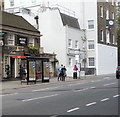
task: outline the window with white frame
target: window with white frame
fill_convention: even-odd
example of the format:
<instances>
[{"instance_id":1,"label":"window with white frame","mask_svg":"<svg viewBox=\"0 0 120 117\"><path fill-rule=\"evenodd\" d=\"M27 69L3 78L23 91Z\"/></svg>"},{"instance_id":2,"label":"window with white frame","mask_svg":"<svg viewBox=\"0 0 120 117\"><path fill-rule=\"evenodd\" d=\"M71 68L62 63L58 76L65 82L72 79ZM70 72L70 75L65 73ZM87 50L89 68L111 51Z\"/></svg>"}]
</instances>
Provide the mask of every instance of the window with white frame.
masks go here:
<instances>
[{"instance_id":1,"label":"window with white frame","mask_svg":"<svg viewBox=\"0 0 120 117\"><path fill-rule=\"evenodd\" d=\"M115 38L113 33L112 36L112 43L115 44Z\"/></svg>"},{"instance_id":2,"label":"window with white frame","mask_svg":"<svg viewBox=\"0 0 120 117\"><path fill-rule=\"evenodd\" d=\"M89 59L88 57L89 62L89 66L95 66L95 61L94 57L90 57Z\"/></svg>"},{"instance_id":3,"label":"window with white frame","mask_svg":"<svg viewBox=\"0 0 120 117\"><path fill-rule=\"evenodd\" d=\"M79 43L76 39L75 44L75 48L78 49L79 47Z\"/></svg>"},{"instance_id":4,"label":"window with white frame","mask_svg":"<svg viewBox=\"0 0 120 117\"><path fill-rule=\"evenodd\" d=\"M100 17L103 17L103 6L100 6Z\"/></svg>"},{"instance_id":5,"label":"window with white frame","mask_svg":"<svg viewBox=\"0 0 120 117\"><path fill-rule=\"evenodd\" d=\"M10 5L11 7L14 6L14 0L10 0Z\"/></svg>"},{"instance_id":6,"label":"window with white frame","mask_svg":"<svg viewBox=\"0 0 120 117\"><path fill-rule=\"evenodd\" d=\"M106 13L106 19L109 19L109 10L107 8Z\"/></svg>"},{"instance_id":7,"label":"window with white frame","mask_svg":"<svg viewBox=\"0 0 120 117\"><path fill-rule=\"evenodd\" d=\"M9 39L7 39L8 41L8 45L14 45L14 40L15 36L13 34L9 34L7 38Z\"/></svg>"},{"instance_id":8,"label":"window with white frame","mask_svg":"<svg viewBox=\"0 0 120 117\"><path fill-rule=\"evenodd\" d=\"M94 49L94 40L88 40L88 49Z\"/></svg>"},{"instance_id":9,"label":"window with white frame","mask_svg":"<svg viewBox=\"0 0 120 117\"><path fill-rule=\"evenodd\" d=\"M110 43L110 36L108 28L106 31L106 42L109 43Z\"/></svg>"},{"instance_id":10,"label":"window with white frame","mask_svg":"<svg viewBox=\"0 0 120 117\"><path fill-rule=\"evenodd\" d=\"M101 40L103 43L104 39L104 34L102 29L101 31Z\"/></svg>"},{"instance_id":11,"label":"window with white frame","mask_svg":"<svg viewBox=\"0 0 120 117\"><path fill-rule=\"evenodd\" d=\"M113 0L112 1L112 5L114 6L115 1Z\"/></svg>"},{"instance_id":12,"label":"window with white frame","mask_svg":"<svg viewBox=\"0 0 120 117\"><path fill-rule=\"evenodd\" d=\"M72 39L68 39L68 47L70 47L71 49L72 45Z\"/></svg>"},{"instance_id":13,"label":"window with white frame","mask_svg":"<svg viewBox=\"0 0 120 117\"><path fill-rule=\"evenodd\" d=\"M112 19L116 18L115 17L114 12L112 12Z\"/></svg>"},{"instance_id":14,"label":"window with white frame","mask_svg":"<svg viewBox=\"0 0 120 117\"><path fill-rule=\"evenodd\" d=\"M88 20L88 29L94 29L94 20Z\"/></svg>"},{"instance_id":15,"label":"window with white frame","mask_svg":"<svg viewBox=\"0 0 120 117\"><path fill-rule=\"evenodd\" d=\"M68 63L70 67L71 65L72 67L72 58L69 58L68 62L70 63Z\"/></svg>"},{"instance_id":16,"label":"window with white frame","mask_svg":"<svg viewBox=\"0 0 120 117\"><path fill-rule=\"evenodd\" d=\"M34 46L34 40L35 39L31 38L30 37L28 46Z\"/></svg>"}]
</instances>

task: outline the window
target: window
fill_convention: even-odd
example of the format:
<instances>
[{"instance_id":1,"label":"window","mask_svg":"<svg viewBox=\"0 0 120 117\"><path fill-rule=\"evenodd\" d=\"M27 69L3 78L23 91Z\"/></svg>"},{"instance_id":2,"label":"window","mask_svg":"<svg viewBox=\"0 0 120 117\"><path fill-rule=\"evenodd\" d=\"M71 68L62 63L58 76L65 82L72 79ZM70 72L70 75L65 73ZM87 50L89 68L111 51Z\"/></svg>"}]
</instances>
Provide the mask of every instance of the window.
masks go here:
<instances>
[{"instance_id":1,"label":"window","mask_svg":"<svg viewBox=\"0 0 120 117\"><path fill-rule=\"evenodd\" d=\"M34 39L30 38L29 41L29 45L27 46L34 46Z\"/></svg>"},{"instance_id":2,"label":"window","mask_svg":"<svg viewBox=\"0 0 120 117\"><path fill-rule=\"evenodd\" d=\"M14 6L14 0L10 0L10 5L11 7Z\"/></svg>"},{"instance_id":3,"label":"window","mask_svg":"<svg viewBox=\"0 0 120 117\"><path fill-rule=\"evenodd\" d=\"M103 17L103 8L104 7L100 6L100 17Z\"/></svg>"},{"instance_id":4,"label":"window","mask_svg":"<svg viewBox=\"0 0 120 117\"><path fill-rule=\"evenodd\" d=\"M8 34L8 45L14 45L14 35L10 34L9 36Z\"/></svg>"},{"instance_id":5,"label":"window","mask_svg":"<svg viewBox=\"0 0 120 117\"><path fill-rule=\"evenodd\" d=\"M69 66L72 66L72 60L73 59L69 58L69 64L68 62Z\"/></svg>"},{"instance_id":6,"label":"window","mask_svg":"<svg viewBox=\"0 0 120 117\"><path fill-rule=\"evenodd\" d=\"M110 43L110 39L109 30L106 30L106 42L109 43Z\"/></svg>"},{"instance_id":7,"label":"window","mask_svg":"<svg viewBox=\"0 0 120 117\"><path fill-rule=\"evenodd\" d=\"M112 12L112 19L114 19L114 12Z\"/></svg>"},{"instance_id":8,"label":"window","mask_svg":"<svg viewBox=\"0 0 120 117\"><path fill-rule=\"evenodd\" d=\"M114 0L112 0L112 4L114 7Z\"/></svg>"},{"instance_id":9,"label":"window","mask_svg":"<svg viewBox=\"0 0 120 117\"><path fill-rule=\"evenodd\" d=\"M106 13L106 19L109 19L109 10L107 8Z\"/></svg>"},{"instance_id":10,"label":"window","mask_svg":"<svg viewBox=\"0 0 120 117\"><path fill-rule=\"evenodd\" d=\"M112 36L112 43L115 44L115 38L113 33Z\"/></svg>"},{"instance_id":11,"label":"window","mask_svg":"<svg viewBox=\"0 0 120 117\"><path fill-rule=\"evenodd\" d=\"M72 40L70 38L68 41L68 47L70 47L71 49L72 45Z\"/></svg>"},{"instance_id":12,"label":"window","mask_svg":"<svg viewBox=\"0 0 120 117\"><path fill-rule=\"evenodd\" d=\"M78 41L76 39L75 44L75 48L79 49L78 48Z\"/></svg>"},{"instance_id":13,"label":"window","mask_svg":"<svg viewBox=\"0 0 120 117\"><path fill-rule=\"evenodd\" d=\"M88 40L88 49L94 49L94 40Z\"/></svg>"},{"instance_id":14,"label":"window","mask_svg":"<svg viewBox=\"0 0 120 117\"><path fill-rule=\"evenodd\" d=\"M94 57L87 58L89 59L89 66L95 66L94 62L95 64Z\"/></svg>"},{"instance_id":15,"label":"window","mask_svg":"<svg viewBox=\"0 0 120 117\"><path fill-rule=\"evenodd\" d=\"M103 30L101 30L101 41L103 42L104 41L104 37Z\"/></svg>"},{"instance_id":16,"label":"window","mask_svg":"<svg viewBox=\"0 0 120 117\"><path fill-rule=\"evenodd\" d=\"M35 3L36 3L36 0L33 0L30 2Z\"/></svg>"},{"instance_id":17,"label":"window","mask_svg":"<svg viewBox=\"0 0 120 117\"><path fill-rule=\"evenodd\" d=\"M94 20L88 20L88 29L94 29Z\"/></svg>"}]
</instances>

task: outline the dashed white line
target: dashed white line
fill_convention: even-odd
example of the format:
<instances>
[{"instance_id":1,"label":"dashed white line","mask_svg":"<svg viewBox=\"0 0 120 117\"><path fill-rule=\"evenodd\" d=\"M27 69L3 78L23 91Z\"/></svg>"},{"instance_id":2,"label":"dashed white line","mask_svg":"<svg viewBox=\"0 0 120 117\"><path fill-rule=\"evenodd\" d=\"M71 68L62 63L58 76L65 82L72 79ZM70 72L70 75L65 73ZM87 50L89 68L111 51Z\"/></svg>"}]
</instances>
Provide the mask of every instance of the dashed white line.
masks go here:
<instances>
[{"instance_id":1,"label":"dashed white line","mask_svg":"<svg viewBox=\"0 0 120 117\"><path fill-rule=\"evenodd\" d=\"M68 113L71 112L78 110L80 108L76 107L78 108L74 108L67 111Z\"/></svg>"},{"instance_id":2,"label":"dashed white line","mask_svg":"<svg viewBox=\"0 0 120 117\"><path fill-rule=\"evenodd\" d=\"M104 98L106 99L102 99L101 102L103 102L109 100L109 98Z\"/></svg>"},{"instance_id":3,"label":"dashed white line","mask_svg":"<svg viewBox=\"0 0 120 117\"><path fill-rule=\"evenodd\" d=\"M93 89L97 87L95 87L90 87L90 89Z\"/></svg>"},{"instance_id":4,"label":"dashed white line","mask_svg":"<svg viewBox=\"0 0 120 117\"><path fill-rule=\"evenodd\" d=\"M1 95L0 96L8 96L17 95L19 93L13 93L9 94Z\"/></svg>"},{"instance_id":5,"label":"dashed white line","mask_svg":"<svg viewBox=\"0 0 120 117\"><path fill-rule=\"evenodd\" d=\"M105 84L104 86L108 86L114 84L116 84L116 82L112 82L114 83Z\"/></svg>"},{"instance_id":6,"label":"dashed white line","mask_svg":"<svg viewBox=\"0 0 120 117\"><path fill-rule=\"evenodd\" d=\"M51 95L40 97L34 98L23 100L21 101L26 102L35 100L40 99L51 97L58 96L60 94L53 94L55 95Z\"/></svg>"},{"instance_id":7,"label":"dashed white line","mask_svg":"<svg viewBox=\"0 0 120 117\"><path fill-rule=\"evenodd\" d=\"M91 102L93 103L86 104L86 106L90 106L96 104L98 102Z\"/></svg>"},{"instance_id":8,"label":"dashed white line","mask_svg":"<svg viewBox=\"0 0 120 117\"><path fill-rule=\"evenodd\" d=\"M116 96L112 96L115 98L119 96L120 95L114 95Z\"/></svg>"},{"instance_id":9,"label":"dashed white line","mask_svg":"<svg viewBox=\"0 0 120 117\"><path fill-rule=\"evenodd\" d=\"M74 92L78 92L88 90L90 88L83 88L85 89L78 90L74 90Z\"/></svg>"}]
</instances>

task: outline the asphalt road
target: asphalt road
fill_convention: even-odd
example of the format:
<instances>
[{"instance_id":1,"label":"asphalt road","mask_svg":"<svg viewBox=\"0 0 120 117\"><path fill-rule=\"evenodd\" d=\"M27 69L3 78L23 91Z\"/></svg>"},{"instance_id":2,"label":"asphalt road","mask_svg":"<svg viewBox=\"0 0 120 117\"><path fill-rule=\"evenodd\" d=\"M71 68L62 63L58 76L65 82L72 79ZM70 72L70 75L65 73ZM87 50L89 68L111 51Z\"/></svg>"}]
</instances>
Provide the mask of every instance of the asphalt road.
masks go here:
<instances>
[{"instance_id":1,"label":"asphalt road","mask_svg":"<svg viewBox=\"0 0 120 117\"><path fill-rule=\"evenodd\" d=\"M120 93L119 80L115 79L116 78L112 76L110 77L104 77L96 78L92 79L87 82L86 81L81 83L81 80L70 82L63 82L61 81L55 84L41 85L43 86L40 85L33 87L18 89L3 91L2 96L1 94L2 100L2 111L3 115L49 115L49 117L56 117L59 115L118 115L120 112Z\"/></svg>"}]
</instances>

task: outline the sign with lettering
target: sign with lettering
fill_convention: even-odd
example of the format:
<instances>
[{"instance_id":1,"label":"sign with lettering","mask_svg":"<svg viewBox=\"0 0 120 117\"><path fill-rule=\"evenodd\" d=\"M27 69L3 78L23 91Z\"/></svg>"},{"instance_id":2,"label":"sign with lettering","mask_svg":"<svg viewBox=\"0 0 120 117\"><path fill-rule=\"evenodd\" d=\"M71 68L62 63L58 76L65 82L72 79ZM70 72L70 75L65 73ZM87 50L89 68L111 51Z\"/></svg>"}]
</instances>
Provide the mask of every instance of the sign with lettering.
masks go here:
<instances>
[{"instance_id":1,"label":"sign with lettering","mask_svg":"<svg viewBox=\"0 0 120 117\"><path fill-rule=\"evenodd\" d=\"M27 38L25 37L18 36L18 38L17 45L20 46L26 46L27 44Z\"/></svg>"}]
</instances>

